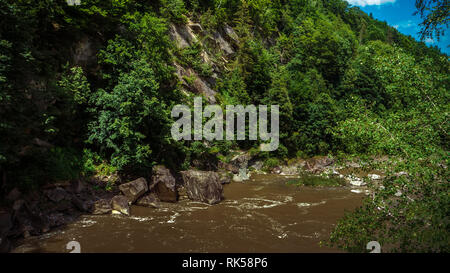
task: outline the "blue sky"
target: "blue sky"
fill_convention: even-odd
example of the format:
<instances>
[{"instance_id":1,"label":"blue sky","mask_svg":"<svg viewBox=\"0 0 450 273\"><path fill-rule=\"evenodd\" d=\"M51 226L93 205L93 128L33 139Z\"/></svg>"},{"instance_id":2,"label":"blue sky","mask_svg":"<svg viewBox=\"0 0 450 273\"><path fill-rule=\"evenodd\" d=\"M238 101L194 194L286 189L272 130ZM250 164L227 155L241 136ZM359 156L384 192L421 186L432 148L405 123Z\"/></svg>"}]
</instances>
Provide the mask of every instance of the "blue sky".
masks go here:
<instances>
[{"instance_id":1,"label":"blue sky","mask_svg":"<svg viewBox=\"0 0 450 273\"><path fill-rule=\"evenodd\" d=\"M414 0L345 0L353 5L358 6L365 12L369 14L372 13L374 18L383 21L385 21L390 25L398 29L402 34L410 35L418 40L421 37L417 34L420 29L419 24L422 21L419 15L414 16L413 14L416 10ZM445 36L441 37L439 42L434 40L430 40L424 41L429 45L437 46L444 52L450 55L450 49L448 46L450 43L450 32L446 31Z\"/></svg>"}]
</instances>

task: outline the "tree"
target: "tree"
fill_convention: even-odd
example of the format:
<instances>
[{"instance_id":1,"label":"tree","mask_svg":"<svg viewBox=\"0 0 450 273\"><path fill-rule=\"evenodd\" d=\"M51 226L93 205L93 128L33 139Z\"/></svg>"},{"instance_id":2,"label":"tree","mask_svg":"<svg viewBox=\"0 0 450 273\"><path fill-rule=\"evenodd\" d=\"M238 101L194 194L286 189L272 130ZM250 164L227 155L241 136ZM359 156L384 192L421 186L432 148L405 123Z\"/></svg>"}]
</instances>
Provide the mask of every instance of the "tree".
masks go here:
<instances>
[{"instance_id":1,"label":"tree","mask_svg":"<svg viewBox=\"0 0 450 273\"><path fill-rule=\"evenodd\" d=\"M416 3L415 3L417 10L414 14L415 15L419 14L423 20L421 24L420 24L422 28L420 32L422 41L427 38L433 39L434 36L438 41L442 35L443 36L450 23L450 5L448 0L416 0Z\"/></svg>"}]
</instances>

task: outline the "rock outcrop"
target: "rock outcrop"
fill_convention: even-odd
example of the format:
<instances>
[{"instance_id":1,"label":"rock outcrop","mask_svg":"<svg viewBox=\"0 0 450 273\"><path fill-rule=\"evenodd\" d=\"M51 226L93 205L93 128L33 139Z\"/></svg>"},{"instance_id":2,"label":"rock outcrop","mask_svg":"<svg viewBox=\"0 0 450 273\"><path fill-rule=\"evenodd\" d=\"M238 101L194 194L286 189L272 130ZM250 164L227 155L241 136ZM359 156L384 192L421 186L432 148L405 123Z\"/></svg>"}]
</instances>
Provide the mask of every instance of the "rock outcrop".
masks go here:
<instances>
[{"instance_id":1,"label":"rock outcrop","mask_svg":"<svg viewBox=\"0 0 450 273\"><path fill-rule=\"evenodd\" d=\"M191 170L181 172L184 184L188 197L192 200L204 202L210 204L215 204L220 202L223 198L223 187L220 181L219 176L216 172L208 171L201 171Z\"/></svg>"}]
</instances>

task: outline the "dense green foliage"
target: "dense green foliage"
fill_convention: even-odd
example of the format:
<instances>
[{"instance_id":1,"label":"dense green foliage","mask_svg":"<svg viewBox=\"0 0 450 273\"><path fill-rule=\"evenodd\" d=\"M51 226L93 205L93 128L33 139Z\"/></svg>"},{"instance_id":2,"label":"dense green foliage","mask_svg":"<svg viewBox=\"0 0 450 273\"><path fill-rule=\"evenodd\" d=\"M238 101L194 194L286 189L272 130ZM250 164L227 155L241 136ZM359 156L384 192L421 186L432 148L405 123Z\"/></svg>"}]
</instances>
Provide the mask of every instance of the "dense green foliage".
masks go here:
<instances>
[{"instance_id":1,"label":"dense green foliage","mask_svg":"<svg viewBox=\"0 0 450 273\"><path fill-rule=\"evenodd\" d=\"M364 251L365 243L374 239L399 251L449 251L449 214L448 161L449 60L436 48L430 48L340 0L212 0L111 1L82 0L80 6L68 6L64 0L0 0L0 176L3 193L15 186L34 187L44 183L75 178L103 169L138 175L147 172L153 164L163 163L175 168L187 168L196 161L213 162L224 159L231 150L244 149L255 151L259 144L253 141L175 142L170 135L172 106L181 103L191 103L192 94L185 93L177 77L174 63L191 68L199 77L208 78L217 73L214 89L218 91L216 98L220 104L278 104L280 108L280 148L273 153L256 153L271 165L289 157L302 157L322 154L370 156L387 155L398 161L385 167L389 175L383 186L373 185L374 198L368 199L363 207L341 220L330 242L350 251ZM204 31L200 40L182 50L169 37L170 24L186 24L189 20L200 23ZM238 38L232 44L235 54L226 56L211 43L216 32L224 33L225 24L233 28ZM208 53L215 67L202 60L203 51ZM196 80L193 76L183 79L190 85ZM408 172L408 176L395 176L398 171Z\"/></svg>"}]
</instances>

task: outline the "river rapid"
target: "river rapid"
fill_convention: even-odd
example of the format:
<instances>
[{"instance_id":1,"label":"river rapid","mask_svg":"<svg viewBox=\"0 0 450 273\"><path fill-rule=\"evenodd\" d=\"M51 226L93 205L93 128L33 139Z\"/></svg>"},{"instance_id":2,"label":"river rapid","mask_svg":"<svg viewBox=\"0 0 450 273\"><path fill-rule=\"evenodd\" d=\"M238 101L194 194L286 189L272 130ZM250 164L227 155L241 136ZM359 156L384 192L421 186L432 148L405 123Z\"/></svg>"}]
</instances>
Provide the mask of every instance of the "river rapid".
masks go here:
<instances>
[{"instance_id":1,"label":"river rapid","mask_svg":"<svg viewBox=\"0 0 450 273\"><path fill-rule=\"evenodd\" d=\"M327 239L334 226L347 210L352 210L361 205L365 195L351 192L349 187L328 188L300 187L286 184L291 178L275 175L254 175L244 183L234 182L224 186L225 200L218 204L212 205L186 200L175 203L161 203L161 208L132 207L130 217L119 215L84 215L76 221L62 228L40 236L27 238L13 252L71 252L66 247L69 241L78 241L82 252L231 252L340 252L336 249L320 246L319 241Z\"/></svg>"}]
</instances>

